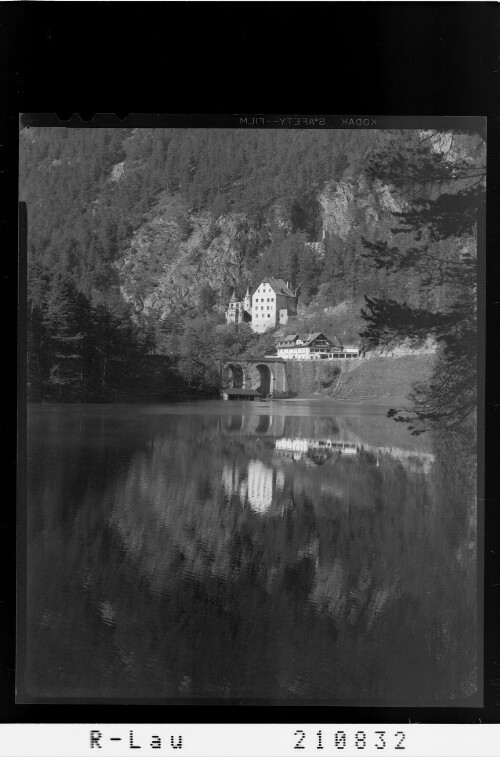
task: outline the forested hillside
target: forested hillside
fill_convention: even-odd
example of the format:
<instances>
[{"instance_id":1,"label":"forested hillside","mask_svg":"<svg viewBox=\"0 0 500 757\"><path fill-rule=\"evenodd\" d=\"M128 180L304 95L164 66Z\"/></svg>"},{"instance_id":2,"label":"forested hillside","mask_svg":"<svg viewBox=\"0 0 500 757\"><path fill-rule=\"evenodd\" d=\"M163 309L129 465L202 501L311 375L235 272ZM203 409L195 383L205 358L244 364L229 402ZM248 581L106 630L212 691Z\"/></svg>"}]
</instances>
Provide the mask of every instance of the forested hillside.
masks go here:
<instances>
[{"instance_id":1,"label":"forested hillside","mask_svg":"<svg viewBox=\"0 0 500 757\"><path fill-rule=\"evenodd\" d=\"M322 330L359 343L362 337L369 346L384 341L372 332L360 337L366 324L361 312L366 299L395 300L417 311L447 311L457 299L457 281L430 273L433 258L455 268L475 253L475 228L473 222L434 238L431 258L421 257L423 230L429 220L411 217L416 202L431 202L470 187L470 170L481 169L483 157L478 136L407 132L308 130L141 129L133 130L29 128L21 133L20 168L20 199L27 201L30 335L30 383L33 396L67 396L106 397L119 391L119 375L137 365L139 356L157 353L170 357L177 382L181 379L188 390L211 391L217 384L218 362L228 355L257 353L273 348L273 334L257 337L247 328L226 326L223 314L233 287L240 293L266 275L281 277L300 289L297 327ZM396 247L413 267L389 264L382 251Z\"/></svg>"}]
</instances>

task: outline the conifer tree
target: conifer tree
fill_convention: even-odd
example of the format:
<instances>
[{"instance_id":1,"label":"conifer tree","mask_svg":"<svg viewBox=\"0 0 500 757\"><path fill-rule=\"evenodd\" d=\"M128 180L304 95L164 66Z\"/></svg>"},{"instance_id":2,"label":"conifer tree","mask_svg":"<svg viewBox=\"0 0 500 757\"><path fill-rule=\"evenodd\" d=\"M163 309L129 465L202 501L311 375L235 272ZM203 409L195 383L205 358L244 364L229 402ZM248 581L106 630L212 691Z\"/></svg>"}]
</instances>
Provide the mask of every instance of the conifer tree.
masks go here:
<instances>
[{"instance_id":1,"label":"conifer tree","mask_svg":"<svg viewBox=\"0 0 500 757\"><path fill-rule=\"evenodd\" d=\"M476 366L477 362L476 325L476 249L483 233L485 188L484 141L477 135L462 139L469 147L468 155L452 154L454 135L449 135L450 146L443 150L437 141L439 134L419 138L408 150L395 142L370 157L369 173L391 183L396 192L412 183L414 200L405 210L394 214L397 222L392 242L365 242L366 254L377 268L402 277L416 277L421 289L434 296L430 298L431 307L419 308L391 298L366 298L366 308L361 312L368 326L361 335L374 344L387 345L404 339L410 345L419 346L429 337L434 338L438 346L438 356L435 371L430 381L415 386L409 415L393 408L390 413L396 420L408 423L413 434L420 433L431 425L456 426L473 413L476 406ZM441 299L441 308L432 307L432 300L436 301L443 292L446 296Z\"/></svg>"}]
</instances>

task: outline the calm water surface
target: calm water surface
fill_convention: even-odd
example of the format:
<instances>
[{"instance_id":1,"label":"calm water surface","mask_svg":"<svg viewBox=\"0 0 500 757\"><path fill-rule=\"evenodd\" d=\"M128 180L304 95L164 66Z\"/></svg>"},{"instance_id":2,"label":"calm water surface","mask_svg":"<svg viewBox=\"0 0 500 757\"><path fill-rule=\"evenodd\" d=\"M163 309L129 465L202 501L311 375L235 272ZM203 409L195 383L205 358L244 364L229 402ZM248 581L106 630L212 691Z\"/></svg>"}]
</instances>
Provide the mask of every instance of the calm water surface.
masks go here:
<instances>
[{"instance_id":1,"label":"calm water surface","mask_svg":"<svg viewBox=\"0 0 500 757\"><path fill-rule=\"evenodd\" d=\"M175 405L46 405L29 407L28 457L28 572L27 693L44 697L145 697L187 699L329 700L333 702L410 704L467 703L477 690L475 457L474 441L466 433L448 438L411 437L404 427L387 419L383 407L317 401L213 402Z\"/></svg>"}]
</instances>

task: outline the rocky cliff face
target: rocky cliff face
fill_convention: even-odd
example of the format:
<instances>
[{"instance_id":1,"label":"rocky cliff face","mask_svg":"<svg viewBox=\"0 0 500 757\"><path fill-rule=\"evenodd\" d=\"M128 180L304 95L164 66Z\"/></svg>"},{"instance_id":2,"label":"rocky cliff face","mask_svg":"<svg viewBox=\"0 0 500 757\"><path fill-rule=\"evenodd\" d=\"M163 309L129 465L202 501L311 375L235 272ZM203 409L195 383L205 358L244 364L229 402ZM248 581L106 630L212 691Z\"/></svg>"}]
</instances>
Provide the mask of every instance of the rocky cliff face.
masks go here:
<instances>
[{"instance_id":1,"label":"rocky cliff face","mask_svg":"<svg viewBox=\"0 0 500 757\"><path fill-rule=\"evenodd\" d=\"M382 219L387 220L391 213L403 210L405 203L403 199L395 199L388 186L379 181L374 182L373 186L369 186L364 176L361 175L357 181L348 180L337 182L329 182L319 194L318 198L322 208L323 235L330 233L343 239L347 238L354 228L363 224L369 228L374 226Z\"/></svg>"},{"instance_id":2,"label":"rocky cliff face","mask_svg":"<svg viewBox=\"0 0 500 757\"><path fill-rule=\"evenodd\" d=\"M117 264L124 297L146 313L155 308L163 318L182 303L190 300L195 304L201 282L212 287L221 309L225 306L224 296L228 288L238 284L243 279L252 280L253 272L247 255L249 246L255 248L254 263L259 257L259 242L278 231L289 233L293 230L290 215L281 205L271 205L265 216L257 221L237 212L224 212L217 216L204 212L190 210L177 196L164 193L135 232L123 257ZM404 208L404 201L395 200L388 187L379 181L370 186L364 177L354 181L329 182L316 196L321 208L321 228L318 239L309 243L309 247L320 257L323 249L321 243L327 234L333 234L344 240L361 225L369 231L383 220L388 221L391 213Z\"/></svg>"},{"instance_id":3,"label":"rocky cliff face","mask_svg":"<svg viewBox=\"0 0 500 757\"><path fill-rule=\"evenodd\" d=\"M136 230L124 254L117 264L123 293L126 299L135 303L138 310L157 310L163 318L181 303L196 300L201 282L211 287L221 311L224 307L228 288L252 279L255 267L269 239L286 236L297 231L297 219L292 206L301 199L298 193L295 201L271 200L268 205L261 204L258 215L252 216L252 203L247 200L245 213L230 209L235 205L230 189L241 183L239 179L228 186L219 208L213 204L210 210L201 211L187 205L178 193L163 192ZM380 239L392 237L390 229L394 226L394 214L408 207L405 197L379 179L373 181L366 176L361 158L360 169L317 184L301 208L302 229L307 228L308 246L319 259L324 252L322 242L329 236L346 241L354 234ZM454 161L464 158L468 145L467 139L448 133L421 132L421 138L430 140L433 150L446 156L447 160ZM109 182L127 182L141 158L140 144L127 160L116 164L110 171ZM136 141L142 135L131 135Z\"/></svg>"},{"instance_id":4,"label":"rocky cliff face","mask_svg":"<svg viewBox=\"0 0 500 757\"><path fill-rule=\"evenodd\" d=\"M288 269L286 275L314 279L314 257L331 278L348 277L360 262L361 237L385 239L395 222L390 214L405 209L405 198L381 181L370 178L370 159L395 136L383 131L333 133L268 130L247 133L218 130L135 129L131 130L45 130L39 127L21 133L20 194L30 209L29 255L50 269L66 269L89 295L102 296L119 280L124 297L142 311L156 310L163 318L180 304L197 296L201 281L210 287L220 308L224 307L228 289L234 284L245 285L255 274L263 254L266 258L258 274L262 276L277 248L284 253L276 266ZM450 161L477 161L470 135L422 131L399 136L403 151L416 138ZM340 248L355 248L358 259L353 262L347 253L336 269L337 241ZM293 257L292 248L304 256L303 272ZM284 239L297 235L288 248L281 250ZM357 244L342 245L342 241L350 242L357 233ZM329 257L329 267L321 265Z\"/></svg>"},{"instance_id":5,"label":"rocky cliff face","mask_svg":"<svg viewBox=\"0 0 500 757\"><path fill-rule=\"evenodd\" d=\"M245 244L255 231L248 223L244 215L235 213L220 216L216 218L205 212L188 212L178 200L166 197L150 213L148 219L136 230L130 245L118 266L123 294L127 300L134 302L139 310L157 309L163 317L180 303L190 299L195 303L201 284L208 284L220 299L225 288L238 282L243 276L252 276L244 262L242 253Z\"/></svg>"}]
</instances>

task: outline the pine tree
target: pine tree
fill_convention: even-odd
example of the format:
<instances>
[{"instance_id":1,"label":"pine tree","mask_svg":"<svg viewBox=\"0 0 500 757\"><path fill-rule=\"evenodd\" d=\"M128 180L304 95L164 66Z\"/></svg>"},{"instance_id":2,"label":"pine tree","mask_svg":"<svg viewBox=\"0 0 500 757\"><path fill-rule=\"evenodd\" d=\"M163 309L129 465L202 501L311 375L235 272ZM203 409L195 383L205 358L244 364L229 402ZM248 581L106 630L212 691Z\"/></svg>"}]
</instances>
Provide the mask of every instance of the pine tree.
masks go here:
<instances>
[{"instance_id":1,"label":"pine tree","mask_svg":"<svg viewBox=\"0 0 500 757\"><path fill-rule=\"evenodd\" d=\"M58 275L52 282L48 294L48 301L42 322L48 336L48 357L50 361L49 374L47 381L48 388L55 389L56 396L60 398L83 396L85 389L85 375L83 361L83 342L88 321L89 311L88 304L71 279Z\"/></svg>"},{"instance_id":2,"label":"pine tree","mask_svg":"<svg viewBox=\"0 0 500 757\"><path fill-rule=\"evenodd\" d=\"M444 153L426 136L405 151L400 144L390 144L382 151L371 157L369 173L391 183L397 190L413 184L413 202L406 210L394 214L397 221L392 242L365 242L366 253L376 267L401 278L416 277L421 291L428 292L430 307L416 307L394 299L366 298L366 309L361 312L368 326L361 335L374 343L387 345L396 340L406 340L408 344L418 346L430 335L438 344L438 358L434 375L428 383L415 386L409 416L394 409L390 413L396 420L408 423L412 433L417 434L432 425L456 426L473 413L476 405L476 379L477 347L474 335L476 331L476 257L477 237L483 235L485 178L483 141L477 136L462 139L471 149L467 157L450 157L450 149ZM432 307L432 301L439 303L439 310Z\"/></svg>"}]
</instances>

